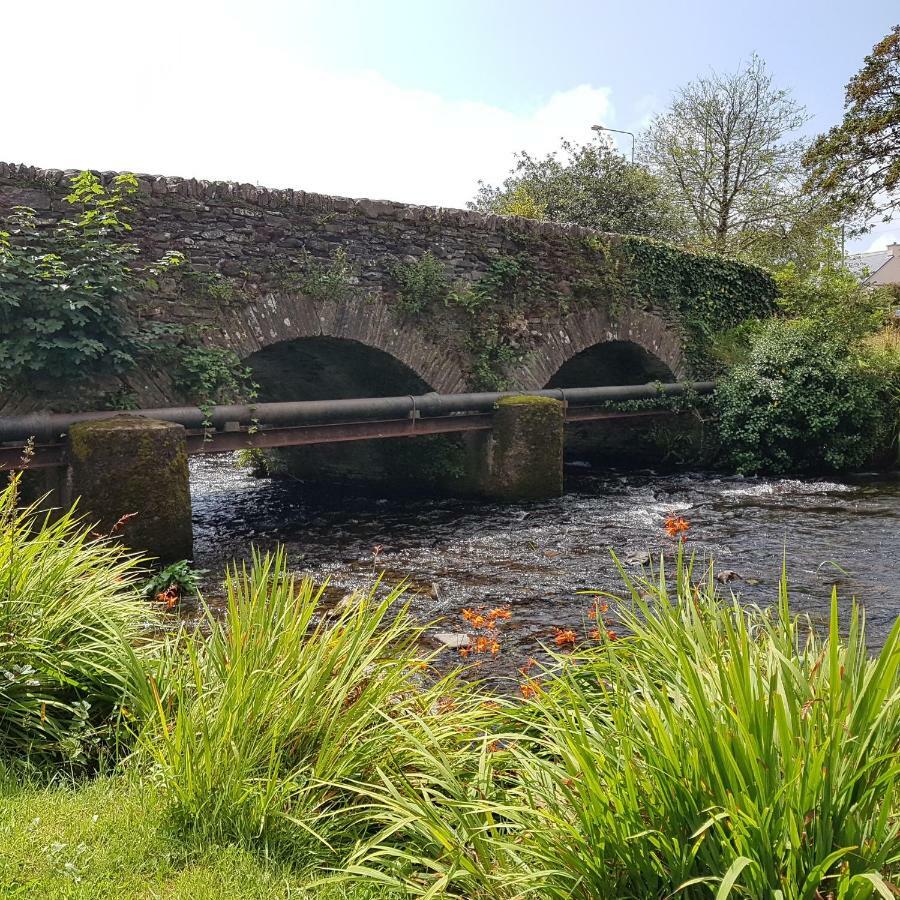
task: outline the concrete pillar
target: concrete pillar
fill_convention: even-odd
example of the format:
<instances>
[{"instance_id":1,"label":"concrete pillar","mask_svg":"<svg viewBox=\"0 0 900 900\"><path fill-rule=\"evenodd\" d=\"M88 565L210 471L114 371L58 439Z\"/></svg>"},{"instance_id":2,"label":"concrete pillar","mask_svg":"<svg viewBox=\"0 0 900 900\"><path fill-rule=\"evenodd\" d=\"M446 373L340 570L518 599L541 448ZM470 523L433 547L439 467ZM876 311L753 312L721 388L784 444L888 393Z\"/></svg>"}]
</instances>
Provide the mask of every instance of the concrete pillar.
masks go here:
<instances>
[{"instance_id":1,"label":"concrete pillar","mask_svg":"<svg viewBox=\"0 0 900 900\"><path fill-rule=\"evenodd\" d=\"M69 485L72 500L79 498L79 510L91 521L99 522L99 529L107 533L126 514L137 513L120 528L125 545L168 562L192 556L191 507L185 433L181 425L136 416L120 415L111 418L74 424L68 434Z\"/></svg>"},{"instance_id":2,"label":"concrete pillar","mask_svg":"<svg viewBox=\"0 0 900 900\"><path fill-rule=\"evenodd\" d=\"M501 399L495 406L492 432L486 447L486 468L482 483L483 494L491 498L510 502L542 499L561 495L563 491L563 453L565 416L563 403L551 398L532 396L514 396Z\"/></svg>"}]
</instances>

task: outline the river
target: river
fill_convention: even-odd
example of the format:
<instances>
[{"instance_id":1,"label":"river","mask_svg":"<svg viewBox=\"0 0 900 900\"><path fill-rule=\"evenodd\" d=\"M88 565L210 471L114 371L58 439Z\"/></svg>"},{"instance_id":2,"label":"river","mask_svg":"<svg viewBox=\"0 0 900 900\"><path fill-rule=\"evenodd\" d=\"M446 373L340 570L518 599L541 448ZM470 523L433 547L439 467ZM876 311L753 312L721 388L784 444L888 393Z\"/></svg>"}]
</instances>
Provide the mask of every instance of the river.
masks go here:
<instances>
[{"instance_id":1,"label":"river","mask_svg":"<svg viewBox=\"0 0 900 900\"><path fill-rule=\"evenodd\" d=\"M687 546L700 560L715 559L717 570L729 570L737 576L721 590L734 591L747 601L769 606L776 601L782 558L786 559L792 607L820 622L826 619L834 585L844 612L854 595L865 605L870 647L880 647L900 611L900 476L866 475L828 479L749 478L709 473L595 472L583 465L567 467L567 493L558 499L518 506L422 497L382 498L284 480L259 479L235 467L229 456L191 458L196 566L208 570L204 591L215 607L223 570L231 559L247 559L251 544L265 550L283 543L292 569L320 581L328 578L333 598L370 584L375 574L383 571L386 584L410 579L413 611L422 621L444 620L434 631L464 633L461 609L510 605L511 618L498 622L501 653L479 656L486 677L509 675L530 657L541 658L541 643L552 645L558 628L585 635L588 600L575 592L587 589L618 590L622 583L609 551L614 549L628 572L639 575L648 554L672 553L674 541L664 532L665 517L674 513L689 522Z\"/></svg>"}]
</instances>

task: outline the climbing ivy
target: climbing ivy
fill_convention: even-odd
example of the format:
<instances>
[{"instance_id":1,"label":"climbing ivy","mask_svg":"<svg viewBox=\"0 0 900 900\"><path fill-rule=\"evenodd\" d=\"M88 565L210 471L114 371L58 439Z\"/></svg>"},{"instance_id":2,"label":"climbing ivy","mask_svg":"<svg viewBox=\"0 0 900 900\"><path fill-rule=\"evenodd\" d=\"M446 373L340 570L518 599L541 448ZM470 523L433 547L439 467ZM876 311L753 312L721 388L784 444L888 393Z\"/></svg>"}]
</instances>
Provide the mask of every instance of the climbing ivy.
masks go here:
<instances>
[{"instance_id":1,"label":"climbing ivy","mask_svg":"<svg viewBox=\"0 0 900 900\"><path fill-rule=\"evenodd\" d=\"M697 376L713 375L718 367L710 352L710 341L718 333L733 327L748 319L763 318L773 313L778 291L774 280L766 271L755 266L708 254L689 253L667 244L646 238L625 237L618 239L625 264L616 273L623 283L624 295L634 302L651 303L664 314L668 314L680 325L686 341L685 354L691 371Z\"/></svg>"},{"instance_id":2,"label":"climbing ivy","mask_svg":"<svg viewBox=\"0 0 900 900\"><path fill-rule=\"evenodd\" d=\"M690 253L660 242L644 238L596 235L574 240L566 291L539 264L540 255L527 249L493 258L480 278L448 286L445 268L429 251L414 263L398 264L393 273L399 286L396 301L402 313L413 314L424 321L437 316L440 306L463 313L464 343L473 361L470 379L475 388L504 389L510 386L506 372L525 358L536 337L529 329L528 316L565 315L574 307L605 306L614 318L629 307L652 309L673 322L684 335L686 360L695 377L713 376L722 366L710 350L715 335L747 319L764 317L773 311L777 290L774 280L760 268L709 255Z\"/></svg>"}]
</instances>

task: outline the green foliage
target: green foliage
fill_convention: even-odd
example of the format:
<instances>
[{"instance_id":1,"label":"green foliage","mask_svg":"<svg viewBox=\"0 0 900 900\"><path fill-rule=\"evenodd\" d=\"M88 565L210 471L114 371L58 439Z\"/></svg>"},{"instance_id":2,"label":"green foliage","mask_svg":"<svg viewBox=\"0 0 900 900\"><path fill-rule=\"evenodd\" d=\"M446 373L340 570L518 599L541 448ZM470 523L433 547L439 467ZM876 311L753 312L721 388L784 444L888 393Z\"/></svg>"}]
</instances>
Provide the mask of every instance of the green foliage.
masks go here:
<instances>
[{"instance_id":1,"label":"green foliage","mask_svg":"<svg viewBox=\"0 0 900 900\"><path fill-rule=\"evenodd\" d=\"M281 456L277 452L257 447L240 449L235 456L235 463L238 468L248 469L252 475L259 477L271 477L285 474L286 466Z\"/></svg>"},{"instance_id":2,"label":"green foliage","mask_svg":"<svg viewBox=\"0 0 900 900\"><path fill-rule=\"evenodd\" d=\"M72 178L72 192L65 198L77 214L49 229L38 225L34 210L18 206L0 230L0 382L14 383L33 374L59 381L125 371L131 367L140 341L126 305L127 293L137 285L133 267L137 249L122 237L130 229L122 216L129 211L126 199L138 189L132 175L118 175L111 189L104 188L96 177L86 172Z\"/></svg>"},{"instance_id":3,"label":"green foliage","mask_svg":"<svg viewBox=\"0 0 900 900\"><path fill-rule=\"evenodd\" d=\"M187 266L182 274L182 278L201 295L227 303L239 296L233 281L220 273L211 273L201 272Z\"/></svg>"},{"instance_id":4,"label":"green foliage","mask_svg":"<svg viewBox=\"0 0 900 900\"><path fill-rule=\"evenodd\" d=\"M143 596L151 600L162 594L168 594L172 592L176 598L183 598L187 596L196 596L199 592L200 580L206 571L192 567L191 560L180 560L166 566L152 576L143 586L141 590Z\"/></svg>"},{"instance_id":5,"label":"green foliage","mask_svg":"<svg viewBox=\"0 0 900 900\"><path fill-rule=\"evenodd\" d=\"M305 273L299 278L298 285L299 289L313 300L324 301L343 302L353 298L357 278L349 257L343 247L338 247L333 253L327 265L308 255L305 260Z\"/></svg>"},{"instance_id":6,"label":"green foliage","mask_svg":"<svg viewBox=\"0 0 900 900\"><path fill-rule=\"evenodd\" d=\"M414 262L397 264L392 271L398 286L396 301L401 310L408 314L419 314L431 305L446 300L449 288L444 266L429 250Z\"/></svg>"},{"instance_id":7,"label":"green foliage","mask_svg":"<svg viewBox=\"0 0 900 900\"><path fill-rule=\"evenodd\" d=\"M176 388L200 406L244 402L256 397L256 388L250 369L244 366L233 350L195 345L186 345L179 348L176 367L173 376Z\"/></svg>"},{"instance_id":8,"label":"green foliage","mask_svg":"<svg viewBox=\"0 0 900 900\"><path fill-rule=\"evenodd\" d=\"M879 388L868 376L847 341L815 322L804 319L791 320L773 319L763 324L753 339L746 362L735 365L719 383L716 394L720 415L719 425L724 448L732 464L741 472L770 472L846 470L866 465L886 438L886 411L879 399Z\"/></svg>"},{"instance_id":9,"label":"green foliage","mask_svg":"<svg viewBox=\"0 0 900 900\"><path fill-rule=\"evenodd\" d=\"M453 733L431 710L449 684L428 687L421 680L423 665L418 647L421 629L413 625L396 589L377 599L375 591L351 598L330 616L323 616L323 590L288 574L284 552L254 557L252 570L234 568L226 578L227 610L224 623L208 611L203 631L184 637L168 681L172 689L160 689L158 728L146 735L145 749L156 762L174 820L184 832L207 840L231 842L270 852L276 850L308 864L310 851L322 852L321 839L346 840L348 824L336 815L347 811L347 793L334 787L337 782L372 779L381 768L400 766L403 761L384 726L385 718L407 722L412 728L431 726Z\"/></svg>"},{"instance_id":10,"label":"green foliage","mask_svg":"<svg viewBox=\"0 0 900 900\"><path fill-rule=\"evenodd\" d=\"M620 241L625 264L613 274L618 282L612 289L634 303L649 301L680 324L686 340L685 352L693 375L699 377L712 374L717 366L711 357L710 343L714 335L749 319L766 317L774 311L777 288L771 276L756 266L711 255L687 253L668 244L637 238L625 238ZM614 246L605 252L615 256Z\"/></svg>"},{"instance_id":11,"label":"green foliage","mask_svg":"<svg viewBox=\"0 0 900 900\"><path fill-rule=\"evenodd\" d=\"M860 609L853 605L843 641L834 598L828 631L822 638L808 620L789 615L787 585L782 579L777 612L763 611L717 595L713 568L698 579L680 554L675 573L626 580L625 598L609 598L625 636L558 660L557 669L531 679L535 694L523 704L501 700L494 725L466 753L411 733L404 723L388 723L398 747L417 755L413 773L403 783L386 779L365 790L364 822L371 834L353 852L345 877L378 878L417 897L560 898L765 897L804 900L827 896L854 898L889 897L900 856L900 835L896 818L900 762L896 753L900 721L900 622L876 656L868 654Z\"/></svg>"},{"instance_id":12,"label":"green foliage","mask_svg":"<svg viewBox=\"0 0 900 900\"><path fill-rule=\"evenodd\" d=\"M864 228L870 218L879 214L887 220L900 209L900 25L895 25L865 59L863 66L846 87L844 122L818 138L802 159L809 173L807 188L811 193L825 193L839 209L854 212Z\"/></svg>"},{"instance_id":13,"label":"green foliage","mask_svg":"<svg viewBox=\"0 0 900 900\"><path fill-rule=\"evenodd\" d=\"M528 253L493 258L483 275L474 283L459 283L448 292L447 303L464 311L467 316L466 346L474 360L470 377L474 388L486 390L505 390L510 386L506 373L509 367L523 358L531 338L525 316L525 311L542 303L562 312L566 308L547 274L536 266Z\"/></svg>"},{"instance_id":14,"label":"green foliage","mask_svg":"<svg viewBox=\"0 0 900 900\"><path fill-rule=\"evenodd\" d=\"M792 263L773 273L779 290L779 306L787 316L809 318L819 323L826 329L851 340L873 333L885 325L892 307L893 299L889 290L865 287L852 272L835 262L825 261L814 271L803 276Z\"/></svg>"},{"instance_id":15,"label":"green foliage","mask_svg":"<svg viewBox=\"0 0 900 900\"><path fill-rule=\"evenodd\" d=\"M501 186L494 187L481 183L477 198L468 206L481 211L583 225L604 231L666 237L673 236L669 207L664 197L661 183L642 166L631 164L600 141L579 145L569 141L562 141L562 160L554 152L539 160L524 152L518 154L515 167Z\"/></svg>"},{"instance_id":16,"label":"green foliage","mask_svg":"<svg viewBox=\"0 0 900 900\"><path fill-rule=\"evenodd\" d=\"M18 508L19 475L0 492L0 762L20 760L46 773L60 766L73 772L94 768L105 755L114 754L118 742L125 737L123 727L135 663L134 643L154 614L140 598L136 586L137 562L107 538L95 538L70 509L53 520L38 513L37 506Z\"/></svg>"}]
</instances>

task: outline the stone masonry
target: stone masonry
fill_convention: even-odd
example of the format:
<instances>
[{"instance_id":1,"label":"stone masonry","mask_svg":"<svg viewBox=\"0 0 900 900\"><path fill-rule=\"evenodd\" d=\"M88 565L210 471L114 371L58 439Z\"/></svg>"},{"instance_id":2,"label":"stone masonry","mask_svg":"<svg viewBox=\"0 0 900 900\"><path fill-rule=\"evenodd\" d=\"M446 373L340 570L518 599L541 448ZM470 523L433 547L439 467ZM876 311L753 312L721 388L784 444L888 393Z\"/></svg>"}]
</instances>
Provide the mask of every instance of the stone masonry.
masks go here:
<instances>
[{"instance_id":1,"label":"stone masonry","mask_svg":"<svg viewBox=\"0 0 900 900\"><path fill-rule=\"evenodd\" d=\"M139 192L131 201L132 239L148 264L174 249L186 255L189 265L160 277L155 287L133 301L144 319L195 326L207 345L233 349L241 359L275 343L316 336L350 339L387 353L401 361L436 392L464 391L471 386L471 361L464 341L455 340L453 319L427 325L414 316L400 314L394 300L398 288L393 274L398 264L414 262L429 250L443 265L450 282L475 283L499 255L528 254L558 297L571 297L584 270L587 241L598 234L587 228L459 210L406 205L393 202L325 196L297 190L272 190L252 185L138 175ZM603 302L547 308L537 303L517 324L525 352L509 374L510 385L526 390L541 388L568 359L586 348L610 340L632 341L658 357L677 377L686 376L681 336L672 319L649 298L640 308ZM17 204L36 208L40 223L50 225L71 209L64 201L73 172L0 163L0 218ZM351 268L348 289L342 296L312 295L301 287L310 270L326 271L340 250ZM143 406L179 402L166 380L144 373L129 380ZM37 403L21 397L0 402L0 414L27 411ZM98 173L106 184L116 173Z\"/></svg>"}]
</instances>

